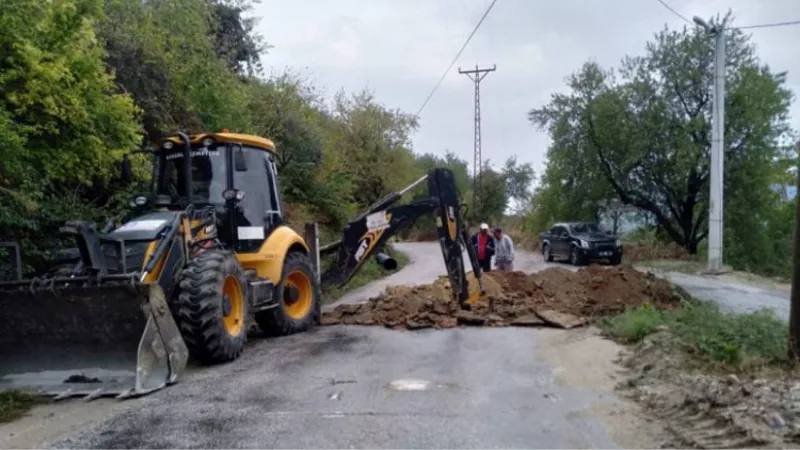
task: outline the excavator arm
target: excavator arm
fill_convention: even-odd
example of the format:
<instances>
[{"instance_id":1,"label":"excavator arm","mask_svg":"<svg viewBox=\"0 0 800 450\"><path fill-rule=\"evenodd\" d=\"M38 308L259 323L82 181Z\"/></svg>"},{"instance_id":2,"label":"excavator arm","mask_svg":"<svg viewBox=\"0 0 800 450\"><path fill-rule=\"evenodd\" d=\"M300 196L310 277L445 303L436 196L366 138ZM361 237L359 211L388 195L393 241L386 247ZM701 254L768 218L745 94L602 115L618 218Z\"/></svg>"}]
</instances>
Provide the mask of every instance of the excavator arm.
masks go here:
<instances>
[{"instance_id":1,"label":"excavator arm","mask_svg":"<svg viewBox=\"0 0 800 450\"><path fill-rule=\"evenodd\" d=\"M434 214L441 248L454 298L465 308L476 299L470 298L463 255L465 249L472 266L473 272L480 286L480 294L485 293L482 280L482 273L474 250L469 243L468 229L462 213L452 170L437 167L404 189L392 193L377 202L353 220L344 228L341 240L322 247L319 254L337 253L336 263L321 275L322 286L341 286L347 283L371 256L377 254L391 237L412 226L419 217L428 214ZM423 182L427 182L428 197L404 204L397 204L403 195Z\"/></svg>"}]
</instances>

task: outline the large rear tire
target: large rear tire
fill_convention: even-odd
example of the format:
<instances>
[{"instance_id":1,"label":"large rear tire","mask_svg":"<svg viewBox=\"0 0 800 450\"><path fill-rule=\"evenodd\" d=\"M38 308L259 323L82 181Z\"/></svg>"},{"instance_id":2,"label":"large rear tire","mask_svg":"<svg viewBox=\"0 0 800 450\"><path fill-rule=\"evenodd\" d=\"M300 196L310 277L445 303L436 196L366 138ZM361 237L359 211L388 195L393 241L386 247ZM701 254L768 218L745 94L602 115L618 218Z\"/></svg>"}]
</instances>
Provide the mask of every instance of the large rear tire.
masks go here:
<instances>
[{"instance_id":1,"label":"large rear tire","mask_svg":"<svg viewBox=\"0 0 800 450\"><path fill-rule=\"evenodd\" d=\"M285 258L282 270L282 279L275 289L274 294L278 301L278 306L255 314L255 319L260 329L268 335L277 336L283 336L305 331L319 323L321 311L321 297L319 284L315 281L315 271L307 255L299 252L291 252Z\"/></svg>"},{"instance_id":2,"label":"large rear tire","mask_svg":"<svg viewBox=\"0 0 800 450\"><path fill-rule=\"evenodd\" d=\"M177 321L182 335L192 357L204 364L222 363L236 359L243 352L247 334L248 303L242 281L244 272L232 252L220 249L209 249L190 259L181 276Z\"/></svg>"}]
</instances>

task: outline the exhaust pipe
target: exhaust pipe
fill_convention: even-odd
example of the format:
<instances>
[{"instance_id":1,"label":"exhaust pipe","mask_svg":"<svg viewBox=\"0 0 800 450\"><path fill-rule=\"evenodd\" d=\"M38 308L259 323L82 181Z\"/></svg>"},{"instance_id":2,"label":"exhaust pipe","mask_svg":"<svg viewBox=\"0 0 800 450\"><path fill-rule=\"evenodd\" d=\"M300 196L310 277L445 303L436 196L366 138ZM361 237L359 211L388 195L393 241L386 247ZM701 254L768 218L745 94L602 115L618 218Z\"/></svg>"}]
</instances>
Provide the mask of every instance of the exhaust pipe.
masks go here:
<instances>
[{"instance_id":1,"label":"exhaust pipe","mask_svg":"<svg viewBox=\"0 0 800 450\"><path fill-rule=\"evenodd\" d=\"M392 271L396 270L398 265L396 260L389 255L385 253L378 253L376 256L376 260L384 269L388 271Z\"/></svg>"}]
</instances>

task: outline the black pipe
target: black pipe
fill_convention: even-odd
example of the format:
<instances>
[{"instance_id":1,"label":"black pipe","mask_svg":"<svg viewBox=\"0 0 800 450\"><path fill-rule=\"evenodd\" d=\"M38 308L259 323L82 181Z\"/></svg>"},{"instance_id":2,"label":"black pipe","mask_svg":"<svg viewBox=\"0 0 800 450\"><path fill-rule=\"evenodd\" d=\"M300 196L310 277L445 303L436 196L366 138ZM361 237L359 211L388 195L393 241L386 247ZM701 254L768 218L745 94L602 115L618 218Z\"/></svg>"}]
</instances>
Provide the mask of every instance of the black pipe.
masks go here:
<instances>
[{"instance_id":1,"label":"black pipe","mask_svg":"<svg viewBox=\"0 0 800 450\"><path fill-rule=\"evenodd\" d=\"M389 271L393 271L397 269L398 265L396 260L389 255L381 252L376 255L376 260L385 270Z\"/></svg>"},{"instance_id":2,"label":"black pipe","mask_svg":"<svg viewBox=\"0 0 800 450\"><path fill-rule=\"evenodd\" d=\"M183 154L184 160L184 180L187 204L192 204L192 176L191 153L191 141L187 134L180 131L176 134L180 137L184 144Z\"/></svg>"}]
</instances>

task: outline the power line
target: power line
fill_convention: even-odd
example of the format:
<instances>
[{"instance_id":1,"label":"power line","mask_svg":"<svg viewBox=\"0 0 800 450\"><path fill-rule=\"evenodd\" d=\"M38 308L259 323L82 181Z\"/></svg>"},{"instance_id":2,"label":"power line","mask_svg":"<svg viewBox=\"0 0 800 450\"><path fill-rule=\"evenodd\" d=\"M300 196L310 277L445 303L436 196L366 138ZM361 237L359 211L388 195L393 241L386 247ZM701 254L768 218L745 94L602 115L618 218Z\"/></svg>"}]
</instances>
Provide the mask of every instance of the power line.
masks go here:
<instances>
[{"instance_id":1,"label":"power line","mask_svg":"<svg viewBox=\"0 0 800 450\"><path fill-rule=\"evenodd\" d=\"M763 28L767 28L785 26L796 25L800 25L800 20L793 20L795 21L778 22L774 23L770 23L755 25L745 26L731 27L737 29L746 29Z\"/></svg>"},{"instance_id":2,"label":"power line","mask_svg":"<svg viewBox=\"0 0 800 450\"><path fill-rule=\"evenodd\" d=\"M417 112L416 116L419 116L437 90L440 86L467 46L494 6L497 0L492 0L483 15L462 46L448 67L444 72Z\"/></svg>"},{"instance_id":3,"label":"power line","mask_svg":"<svg viewBox=\"0 0 800 450\"><path fill-rule=\"evenodd\" d=\"M686 18L686 17L679 13L665 2L666 1L660 0L656 0L662 5L671 12L686 22L690 24L694 23L693 22Z\"/></svg>"},{"instance_id":4,"label":"power line","mask_svg":"<svg viewBox=\"0 0 800 450\"><path fill-rule=\"evenodd\" d=\"M800 20L795 20L791 21L779 22L754 25L731 27L727 29L748 29L767 28L785 26L800 25ZM694 24L688 18L678 12L670 6L663 0L657 0L659 3L675 15L689 24Z\"/></svg>"}]
</instances>

